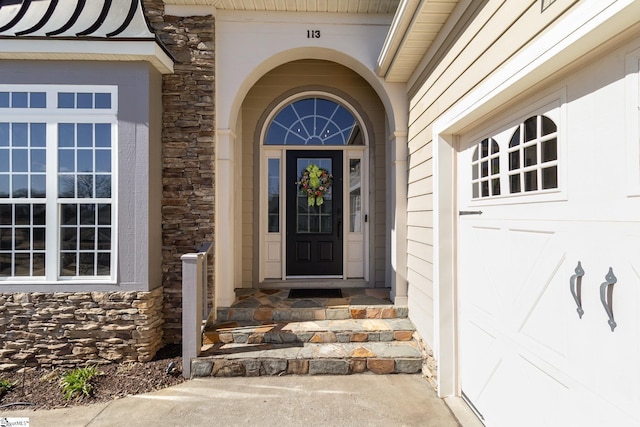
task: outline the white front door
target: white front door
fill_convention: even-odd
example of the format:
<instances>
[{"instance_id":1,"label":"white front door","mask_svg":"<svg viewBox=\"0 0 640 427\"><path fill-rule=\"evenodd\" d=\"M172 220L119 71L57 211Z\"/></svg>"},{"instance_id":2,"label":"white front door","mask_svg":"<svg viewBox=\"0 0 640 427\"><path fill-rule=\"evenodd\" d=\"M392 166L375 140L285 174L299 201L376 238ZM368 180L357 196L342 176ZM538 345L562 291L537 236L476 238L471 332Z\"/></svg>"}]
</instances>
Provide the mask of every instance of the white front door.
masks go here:
<instances>
[{"instance_id":1,"label":"white front door","mask_svg":"<svg viewBox=\"0 0 640 427\"><path fill-rule=\"evenodd\" d=\"M524 113L519 118L491 130L462 138L458 158L459 221L458 248L459 343L461 390L488 426L640 426L640 262L640 226L636 200L619 196L621 191L612 191L620 174L608 174L593 167L600 161L598 144L567 138L569 124L562 110L563 101L560 96ZM604 285L605 297L611 288L613 313L617 326L612 333L600 295L600 289L610 268L618 280L612 287ZM585 272L581 280L581 300L584 313L581 319L569 286L579 261ZM624 163L624 150L617 150L619 165Z\"/></svg>"}]
</instances>

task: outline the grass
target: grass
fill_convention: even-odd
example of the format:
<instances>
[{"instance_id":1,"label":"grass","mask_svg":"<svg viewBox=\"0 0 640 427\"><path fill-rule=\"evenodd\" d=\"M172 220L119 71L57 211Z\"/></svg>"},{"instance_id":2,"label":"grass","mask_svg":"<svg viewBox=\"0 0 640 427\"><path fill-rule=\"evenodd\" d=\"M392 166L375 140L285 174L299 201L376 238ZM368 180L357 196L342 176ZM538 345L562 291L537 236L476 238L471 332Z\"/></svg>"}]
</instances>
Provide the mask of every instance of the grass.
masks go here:
<instances>
[{"instance_id":1,"label":"grass","mask_svg":"<svg viewBox=\"0 0 640 427\"><path fill-rule=\"evenodd\" d=\"M17 381L13 382L9 380L0 378L0 397L2 396L13 388L17 383Z\"/></svg>"},{"instance_id":2,"label":"grass","mask_svg":"<svg viewBox=\"0 0 640 427\"><path fill-rule=\"evenodd\" d=\"M79 398L92 396L93 390L93 386L91 382L92 379L103 374L98 371L96 366L88 366L83 368L77 368L62 375L60 380L60 384L64 397L68 400L74 397Z\"/></svg>"}]
</instances>

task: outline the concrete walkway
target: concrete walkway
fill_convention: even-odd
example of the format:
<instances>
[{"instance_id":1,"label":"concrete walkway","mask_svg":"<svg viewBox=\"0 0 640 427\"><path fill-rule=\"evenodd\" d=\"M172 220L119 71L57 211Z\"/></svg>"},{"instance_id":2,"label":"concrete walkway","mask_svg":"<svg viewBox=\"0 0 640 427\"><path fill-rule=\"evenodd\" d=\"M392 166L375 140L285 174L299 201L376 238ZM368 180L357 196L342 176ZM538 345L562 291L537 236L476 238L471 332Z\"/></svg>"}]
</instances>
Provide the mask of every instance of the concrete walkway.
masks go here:
<instances>
[{"instance_id":1,"label":"concrete walkway","mask_svg":"<svg viewBox=\"0 0 640 427\"><path fill-rule=\"evenodd\" d=\"M128 397L110 402L88 406L41 411L0 411L0 418L29 417L30 427L51 426L207 426L215 425L232 426L386 426L431 426L444 427L460 426L444 401L438 398L426 381L418 375L365 375L346 376L300 376L193 379L182 384L152 393Z\"/></svg>"}]
</instances>

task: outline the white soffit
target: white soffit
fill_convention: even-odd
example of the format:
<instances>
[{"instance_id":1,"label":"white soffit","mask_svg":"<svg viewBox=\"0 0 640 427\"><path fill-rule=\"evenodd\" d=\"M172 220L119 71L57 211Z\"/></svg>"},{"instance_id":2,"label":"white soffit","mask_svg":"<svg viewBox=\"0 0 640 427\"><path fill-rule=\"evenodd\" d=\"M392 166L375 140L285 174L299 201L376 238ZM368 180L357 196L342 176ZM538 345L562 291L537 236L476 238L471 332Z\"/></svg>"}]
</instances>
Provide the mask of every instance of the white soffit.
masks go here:
<instances>
[{"instance_id":1,"label":"white soffit","mask_svg":"<svg viewBox=\"0 0 640 427\"><path fill-rule=\"evenodd\" d=\"M378 59L377 69L378 75L390 82L407 82L427 51L458 4L459 0L402 0L397 11L382 51Z\"/></svg>"},{"instance_id":2,"label":"white soffit","mask_svg":"<svg viewBox=\"0 0 640 427\"><path fill-rule=\"evenodd\" d=\"M173 62L170 56L155 36L145 17L140 0L0 0L0 57L4 59L52 59L85 60L104 60L107 55L111 60L136 61L149 61L162 73L172 73ZM85 47L91 44L91 53Z\"/></svg>"},{"instance_id":3,"label":"white soffit","mask_svg":"<svg viewBox=\"0 0 640 427\"><path fill-rule=\"evenodd\" d=\"M227 10L256 11L299 12L351 13L394 14L401 0L164 0L165 5L202 5L215 6L216 9Z\"/></svg>"}]
</instances>

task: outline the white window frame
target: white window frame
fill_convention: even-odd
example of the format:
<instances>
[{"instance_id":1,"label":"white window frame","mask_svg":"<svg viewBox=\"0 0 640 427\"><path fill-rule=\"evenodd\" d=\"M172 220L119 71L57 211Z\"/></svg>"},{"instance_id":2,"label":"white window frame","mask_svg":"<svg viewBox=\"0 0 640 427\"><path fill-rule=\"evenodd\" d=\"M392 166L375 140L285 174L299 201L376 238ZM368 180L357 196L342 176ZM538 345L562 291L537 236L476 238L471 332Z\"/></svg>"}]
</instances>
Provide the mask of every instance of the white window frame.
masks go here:
<instances>
[{"instance_id":1,"label":"white window frame","mask_svg":"<svg viewBox=\"0 0 640 427\"><path fill-rule=\"evenodd\" d=\"M78 283L115 284L117 260L118 234L117 212L118 176L117 170L118 144L118 128L117 124L118 102L117 86L111 85L0 85L0 92L46 92L46 108L0 108L0 121L12 123L46 123L46 198L2 199L12 204L46 204L46 219L45 276L22 276L0 277L0 286L14 284L43 284ZM111 198L58 198L58 123L100 123L111 124ZM60 220L62 204L100 204L107 203L111 205L111 224L110 275L74 276L60 276ZM93 108L58 108L58 94L63 92L82 93L109 93L111 97L111 107L99 109Z\"/></svg>"},{"instance_id":2,"label":"white window frame","mask_svg":"<svg viewBox=\"0 0 640 427\"><path fill-rule=\"evenodd\" d=\"M556 176L556 186L546 189L542 188L543 182L543 171L551 167L555 167L557 176L559 169L557 155L556 159L544 162L542 158L542 147L545 142L555 139L556 151L556 155L558 150L558 133L556 121L551 119L544 114L538 114L525 118L513 131L512 136L506 146L509 166L507 186L511 195L526 193L538 193L557 190L558 186L558 181ZM526 122L534 118L536 125L536 137L528 141L524 141L526 130ZM556 127L556 131L543 136L541 127L541 120L542 116L552 121ZM529 148L534 148L536 153L536 162L531 165L525 165L525 153ZM536 189L530 190L526 190L526 180L525 175L529 173L534 173L536 177ZM520 183L520 191L511 191L511 176L518 176ZM510 164L512 154L517 154L519 159L517 168L511 169ZM519 130L519 142L513 147L510 146L512 138Z\"/></svg>"},{"instance_id":3,"label":"white window frame","mask_svg":"<svg viewBox=\"0 0 640 427\"><path fill-rule=\"evenodd\" d=\"M493 137L487 137L478 142L472 156L471 164L472 172L471 176L472 192L472 199L484 199L497 196L502 195L502 177L500 167L501 165L500 158L503 154L500 145ZM499 181L500 194L496 195L493 194L493 188L492 184L495 179ZM483 197L482 190L482 182L488 182L489 195ZM487 141L488 147L487 156L482 157L482 142ZM487 176L482 176L482 171L481 164L487 161L488 167ZM496 158L498 161L498 172L494 173L492 170L492 163ZM476 198L473 194L474 185L477 185L478 191L478 195ZM492 152L493 144L497 144L498 150L494 153ZM473 170L477 171L477 178L473 178ZM478 159L474 159L477 152Z\"/></svg>"},{"instance_id":4,"label":"white window frame","mask_svg":"<svg viewBox=\"0 0 640 427\"><path fill-rule=\"evenodd\" d=\"M469 197L471 206L487 206L567 200L567 169L568 139L566 133L566 88L563 88L531 103L528 107L510 115L493 126L463 138L460 142L461 147L470 146L477 147L477 142L487 138L492 138L498 143L500 151L500 171L501 195L476 198ZM544 115L553 120L557 127L557 158L555 162L558 167L558 188L526 192L510 193L509 184L509 142L516 129L530 117ZM471 180L467 184L471 195ZM460 167L471 167L471 163ZM540 168L540 162L535 166Z\"/></svg>"}]
</instances>

